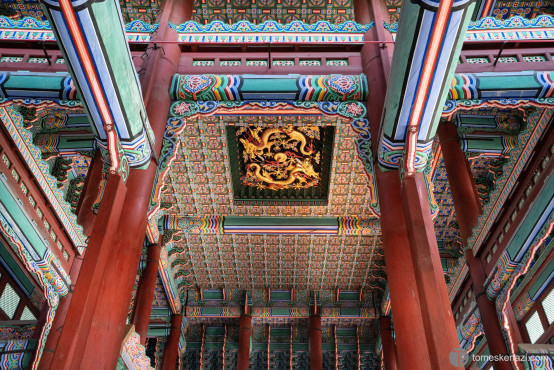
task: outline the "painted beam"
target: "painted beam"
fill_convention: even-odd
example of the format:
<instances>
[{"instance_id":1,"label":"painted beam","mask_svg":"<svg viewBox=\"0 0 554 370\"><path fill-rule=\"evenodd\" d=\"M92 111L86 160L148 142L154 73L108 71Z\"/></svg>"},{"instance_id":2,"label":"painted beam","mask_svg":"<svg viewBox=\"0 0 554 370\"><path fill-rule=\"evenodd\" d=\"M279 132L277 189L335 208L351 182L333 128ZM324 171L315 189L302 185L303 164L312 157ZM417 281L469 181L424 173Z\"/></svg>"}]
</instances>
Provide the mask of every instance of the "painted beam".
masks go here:
<instances>
[{"instance_id":1,"label":"painted beam","mask_svg":"<svg viewBox=\"0 0 554 370\"><path fill-rule=\"evenodd\" d=\"M73 76L80 93L98 139L108 146L113 167L119 166L117 140L119 140L131 167L142 168L149 163L151 148L154 142L141 94L140 85L132 61L121 17L119 2L112 0L98 2L87 0L72 1L68 0L48 0L43 2L45 13L48 17L65 60Z\"/></svg>"},{"instance_id":2,"label":"painted beam","mask_svg":"<svg viewBox=\"0 0 554 370\"><path fill-rule=\"evenodd\" d=\"M402 168L409 174L423 171L431 152L432 144L450 83L452 79L458 58L474 5L472 0L416 0L402 2L402 16L399 26L391 68L396 72L390 76L385 102L385 107L382 119L378 157L379 165L385 170L392 170Z\"/></svg>"},{"instance_id":3,"label":"painted beam","mask_svg":"<svg viewBox=\"0 0 554 370\"><path fill-rule=\"evenodd\" d=\"M36 135L33 140L34 144L41 149L43 158L47 158L59 154L73 154L85 151L95 151L97 148L97 143L93 134L89 134L66 132L61 132L59 133L41 133Z\"/></svg>"},{"instance_id":4,"label":"painted beam","mask_svg":"<svg viewBox=\"0 0 554 370\"><path fill-rule=\"evenodd\" d=\"M368 88L366 76L362 74L357 76L336 74L315 76L294 74L288 75L213 75L209 74L199 75L178 75L174 76L170 91L171 100L220 101L284 100L305 101L341 101L352 100L363 101L367 99Z\"/></svg>"},{"instance_id":5,"label":"painted beam","mask_svg":"<svg viewBox=\"0 0 554 370\"><path fill-rule=\"evenodd\" d=\"M73 100L77 100L77 90L74 85L70 74L66 73L44 73L22 72L0 72L0 97L5 98L27 98L48 99Z\"/></svg>"},{"instance_id":6,"label":"painted beam","mask_svg":"<svg viewBox=\"0 0 554 370\"><path fill-rule=\"evenodd\" d=\"M453 77L451 85L446 99L453 100L484 99L520 99L543 98L549 98L554 96L554 72L550 71L523 71L519 72L511 72L499 73L493 72L473 73L457 74Z\"/></svg>"},{"instance_id":7,"label":"painted beam","mask_svg":"<svg viewBox=\"0 0 554 370\"><path fill-rule=\"evenodd\" d=\"M166 215L161 220L164 230L177 230L181 232L195 234L315 234L342 235L380 235L380 223L378 218L365 219L356 217L325 217L321 218L297 217L254 217L232 216L184 216Z\"/></svg>"},{"instance_id":8,"label":"painted beam","mask_svg":"<svg viewBox=\"0 0 554 370\"><path fill-rule=\"evenodd\" d=\"M256 306L251 308L251 314L253 319L260 319L298 318L302 318L306 319L310 317L310 310L308 306L296 307L260 307ZM241 316L241 307L237 306L225 307L188 306L186 309L186 317L190 319L197 318L212 317L222 317L237 318ZM349 318L356 319L375 319L378 317L373 308L349 308L323 307L321 310L321 317L324 319L345 319Z\"/></svg>"}]
</instances>

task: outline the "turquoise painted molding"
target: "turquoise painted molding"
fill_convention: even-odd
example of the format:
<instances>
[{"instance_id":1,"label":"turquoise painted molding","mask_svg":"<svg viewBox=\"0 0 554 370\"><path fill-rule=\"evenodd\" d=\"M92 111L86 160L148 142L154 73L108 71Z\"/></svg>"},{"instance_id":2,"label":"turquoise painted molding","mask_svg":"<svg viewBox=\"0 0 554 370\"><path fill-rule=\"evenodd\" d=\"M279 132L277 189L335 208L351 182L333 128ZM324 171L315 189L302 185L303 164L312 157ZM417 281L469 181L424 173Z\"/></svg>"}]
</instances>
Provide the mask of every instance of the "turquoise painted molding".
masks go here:
<instances>
[{"instance_id":1,"label":"turquoise painted molding","mask_svg":"<svg viewBox=\"0 0 554 370\"><path fill-rule=\"evenodd\" d=\"M494 17L485 17L478 20L470 22L468 26L468 31L481 30L486 30L490 29L494 30L505 29L538 28L547 28L551 27L554 28L554 16L548 15L542 15L532 19L528 19L520 16L515 16L508 19L497 19ZM398 32L398 23L384 23L384 26L389 32L394 33Z\"/></svg>"},{"instance_id":2,"label":"turquoise painted molding","mask_svg":"<svg viewBox=\"0 0 554 370\"><path fill-rule=\"evenodd\" d=\"M203 33L226 32L246 33L255 32L265 32L272 33L281 32L304 33L318 32L329 33L356 33L365 32L374 26L374 22L365 25L350 21L342 23L336 25L327 21L320 21L311 25L300 21L295 21L287 24L283 24L273 21L268 21L258 24L254 24L247 21L243 21L229 25L219 21L212 22L208 24L203 25L193 21L188 21L180 25L170 23L170 27L174 29L179 33Z\"/></svg>"},{"instance_id":3,"label":"turquoise painted molding","mask_svg":"<svg viewBox=\"0 0 554 370\"><path fill-rule=\"evenodd\" d=\"M30 169L32 174L36 178L39 185L43 190L48 200L52 205L54 211L58 216L62 224L65 228L70 238L80 253L87 244L82 233L82 228L77 224L76 217L71 210L70 204L63 200L64 196L61 190L57 188L57 179L50 175L48 164L41 159L41 150L34 145L32 135L24 127L23 117L17 111L16 106L9 106L7 107L0 107L0 116L1 120Z\"/></svg>"}]
</instances>

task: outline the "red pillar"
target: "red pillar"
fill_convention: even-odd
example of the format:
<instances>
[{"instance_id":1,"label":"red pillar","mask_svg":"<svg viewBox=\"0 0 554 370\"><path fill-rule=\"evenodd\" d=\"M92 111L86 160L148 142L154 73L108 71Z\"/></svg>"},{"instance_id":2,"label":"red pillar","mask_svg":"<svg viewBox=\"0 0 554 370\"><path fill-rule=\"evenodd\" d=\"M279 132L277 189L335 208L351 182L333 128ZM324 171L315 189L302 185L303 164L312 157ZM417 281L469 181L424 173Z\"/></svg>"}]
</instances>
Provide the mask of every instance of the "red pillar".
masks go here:
<instances>
[{"instance_id":1,"label":"red pillar","mask_svg":"<svg viewBox=\"0 0 554 370\"><path fill-rule=\"evenodd\" d=\"M250 309L248 306L247 312L242 314L240 319L239 336L239 344L237 360L237 370L248 370L249 368L250 351L251 331L251 318Z\"/></svg>"},{"instance_id":2,"label":"red pillar","mask_svg":"<svg viewBox=\"0 0 554 370\"><path fill-rule=\"evenodd\" d=\"M478 218L482 210L480 201L477 195L472 173L466 157L461 148L458 137L456 124L451 123L443 123L437 128L455 210L470 276L486 339L491 355L507 355L508 351L503 336L494 301L489 300L485 292L484 286L486 278L481 261L475 257L472 250L467 248L467 241L471 236L473 227L477 224ZM501 369L510 370L512 366L509 361L496 361L493 365L495 369Z\"/></svg>"},{"instance_id":3,"label":"red pillar","mask_svg":"<svg viewBox=\"0 0 554 370\"><path fill-rule=\"evenodd\" d=\"M443 272L426 190L423 174L417 173L411 176L405 175L402 184L402 197L411 250L416 282L420 296L420 305L431 363L431 368L436 369L452 368L449 358L451 351L459 347L456 329Z\"/></svg>"},{"instance_id":4,"label":"red pillar","mask_svg":"<svg viewBox=\"0 0 554 370\"><path fill-rule=\"evenodd\" d=\"M426 370L431 368L430 357L428 350L422 316L420 309L420 299L414 271L413 256L410 248L404 213L402 202L400 181L397 171L382 172L376 167L376 176L379 193L379 199L381 210L381 229L384 248L386 272L390 295L392 315L395 321L395 330L398 368L403 369L417 369Z\"/></svg>"},{"instance_id":5,"label":"red pillar","mask_svg":"<svg viewBox=\"0 0 554 370\"><path fill-rule=\"evenodd\" d=\"M175 370L177 359L179 352L179 347L178 349L180 334L181 334L182 316L179 314L173 314L171 318L171 326L170 333L165 344L162 365L162 370Z\"/></svg>"},{"instance_id":6,"label":"red pillar","mask_svg":"<svg viewBox=\"0 0 554 370\"><path fill-rule=\"evenodd\" d=\"M152 160L147 170L131 170L128 179L128 192L119 227L118 239L114 248L115 252L113 262L106 271L105 276L104 298L110 302L110 306L99 306L95 313L95 326L87 339L86 350L81 363L98 364L99 358L110 368L115 368L121 344L125 334L125 325L131 300L147 225L146 215L156 172L156 163ZM178 44L164 43L160 48L151 50L149 56L145 62L145 74L141 82L147 114L156 138L155 153L160 152L171 102L169 91L173 76L177 71L182 50ZM166 23L181 24L192 16L193 0L167 0L162 8L160 24L154 41L177 41L177 33ZM114 287L113 281L117 281L118 285Z\"/></svg>"},{"instance_id":7,"label":"red pillar","mask_svg":"<svg viewBox=\"0 0 554 370\"><path fill-rule=\"evenodd\" d=\"M136 295L132 321L135 326L135 330L141 337L141 341L144 342L146 338L154 296L157 276L158 275L159 261L161 249L160 244L163 239L161 236L159 244L153 244L148 247L146 267L145 268L140 279L139 288Z\"/></svg>"},{"instance_id":8,"label":"red pillar","mask_svg":"<svg viewBox=\"0 0 554 370\"><path fill-rule=\"evenodd\" d=\"M102 178L103 161L100 151L97 151L91 162L90 166L88 170L81 196L76 209L77 223L82 226L84 235L90 237L96 215L92 212L92 207L99 193L99 185Z\"/></svg>"},{"instance_id":9,"label":"red pillar","mask_svg":"<svg viewBox=\"0 0 554 370\"><path fill-rule=\"evenodd\" d=\"M309 331L310 329L310 368L313 370L322 370L323 366L322 355L322 339L321 324L320 307L316 306L312 306L311 309Z\"/></svg>"},{"instance_id":10,"label":"red pillar","mask_svg":"<svg viewBox=\"0 0 554 370\"><path fill-rule=\"evenodd\" d=\"M37 369L45 370L50 368L54 355L66 318L69 306L74 292L71 289L65 296L60 299L52 325ZM70 273L70 278L73 283L77 280L82 264L84 256L74 258Z\"/></svg>"},{"instance_id":11,"label":"red pillar","mask_svg":"<svg viewBox=\"0 0 554 370\"><path fill-rule=\"evenodd\" d=\"M56 369L81 368L72 364L82 355L82 342L86 339L92 320L92 314L97 306L108 303L102 301L101 288L103 281L103 273L107 264L111 262L109 258L113 247L113 242L126 193L125 185L120 176L110 175L108 179L98 213L98 217L94 225L87 248L86 257L83 261L63 327L54 356L51 367Z\"/></svg>"},{"instance_id":12,"label":"red pillar","mask_svg":"<svg viewBox=\"0 0 554 370\"><path fill-rule=\"evenodd\" d=\"M56 368L115 368L125 333L125 325L147 225L146 214L156 173L156 166L153 159L146 170L131 170L127 182L127 192L124 204L116 207L122 216L112 224L117 228L117 234L115 238L104 237L102 252L109 256L109 264L97 263L95 256L90 257L90 246L86 257L91 259L90 263L97 265L93 274L83 281L83 289L90 290L89 294L101 298L93 302L79 302L71 321L86 323L84 327L66 324L59 342L66 336L64 350L59 354ZM144 75L142 81L143 94L148 118L156 138L154 153L160 152L171 102L169 91L173 75L177 72L181 52L179 44L164 43L162 47L150 50L144 66ZM177 34L167 23L181 24L192 16L193 0L168 0L163 3L159 20L160 25L152 41L177 41Z\"/></svg>"},{"instance_id":13,"label":"red pillar","mask_svg":"<svg viewBox=\"0 0 554 370\"><path fill-rule=\"evenodd\" d=\"M401 198L400 181L397 171L382 172L376 166L375 171L381 214L381 226L385 257L385 263L391 300L391 307L395 321L395 327L398 367L402 369L429 369L430 365L419 301L419 294L416 284ZM385 102L385 94L390 73L393 48L391 33L384 29L383 21L390 22L385 2L381 0L354 0L354 10L355 20L359 23L367 24L374 21L375 25L366 32L364 39L370 41L380 41L384 43L365 43L361 51L363 71L368 80L369 90L367 104L372 140L372 147L376 148L378 143L380 124Z\"/></svg>"},{"instance_id":14,"label":"red pillar","mask_svg":"<svg viewBox=\"0 0 554 370\"><path fill-rule=\"evenodd\" d=\"M383 316L379 318L381 340L385 369L386 370L397 370L396 355L396 347L392 333L392 328L391 317Z\"/></svg>"}]
</instances>

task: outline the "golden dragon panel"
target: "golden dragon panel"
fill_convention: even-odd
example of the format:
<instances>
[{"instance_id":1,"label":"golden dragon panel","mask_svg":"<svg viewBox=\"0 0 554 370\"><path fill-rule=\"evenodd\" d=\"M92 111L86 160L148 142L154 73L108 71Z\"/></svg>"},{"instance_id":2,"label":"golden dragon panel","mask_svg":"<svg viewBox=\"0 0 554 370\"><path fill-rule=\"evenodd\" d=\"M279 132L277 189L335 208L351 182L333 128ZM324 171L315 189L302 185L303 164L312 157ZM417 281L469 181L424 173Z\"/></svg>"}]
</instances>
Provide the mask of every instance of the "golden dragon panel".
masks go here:
<instances>
[{"instance_id":1,"label":"golden dragon panel","mask_svg":"<svg viewBox=\"0 0 554 370\"><path fill-rule=\"evenodd\" d=\"M242 151L242 160L246 174L240 178L242 185L254 187L258 189L269 189L277 191L283 189L306 189L320 184L321 157L320 146L321 136L321 128L308 126L302 127L287 126L289 127L242 127L236 131L237 138Z\"/></svg>"}]
</instances>

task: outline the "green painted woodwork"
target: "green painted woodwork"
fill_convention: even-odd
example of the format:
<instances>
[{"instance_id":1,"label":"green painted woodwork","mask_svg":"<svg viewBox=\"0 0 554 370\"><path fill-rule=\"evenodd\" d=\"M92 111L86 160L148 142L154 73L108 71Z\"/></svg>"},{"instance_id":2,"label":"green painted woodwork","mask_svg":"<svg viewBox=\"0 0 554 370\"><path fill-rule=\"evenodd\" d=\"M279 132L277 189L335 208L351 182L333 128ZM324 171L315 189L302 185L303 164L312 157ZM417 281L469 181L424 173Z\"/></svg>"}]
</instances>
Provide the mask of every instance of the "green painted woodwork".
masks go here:
<instances>
[{"instance_id":1,"label":"green painted woodwork","mask_svg":"<svg viewBox=\"0 0 554 370\"><path fill-rule=\"evenodd\" d=\"M5 262L9 269L15 276L17 280L23 287L29 295L33 292L35 288L33 284L26 275L23 271L19 265L8 251L7 246L0 241L0 258Z\"/></svg>"},{"instance_id":2,"label":"green painted woodwork","mask_svg":"<svg viewBox=\"0 0 554 370\"><path fill-rule=\"evenodd\" d=\"M102 41L102 45L105 50L105 56L115 80L117 92L123 106L124 106L131 132L130 135L132 139L137 136L143 131L145 122L146 114L141 91L138 82L135 69L131 57L126 35L123 26L119 27L115 26L121 23L117 1L103 1L92 3L91 7L98 25L97 31Z\"/></svg>"},{"instance_id":3,"label":"green painted woodwork","mask_svg":"<svg viewBox=\"0 0 554 370\"><path fill-rule=\"evenodd\" d=\"M504 151L505 147L502 136L479 136L465 135L462 137L463 145L463 149L468 152L477 152L490 150L491 151Z\"/></svg>"},{"instance_id":4,"label":"green painted woodwork","mask_svg":"<svg viewBox=\"0 0 554 370\"><path fill-rule=\"evenodd\" d=\"M221 313L221 308L217 307L204 307L203 310L203 314L207 316L211 315L215 315L219 316Z\"/></svg>"},{"instance_id":5,"label":"green painted woodwork","mask_svg":"<svg viewBox=\"0 0 554 370\"><path fill-rule=\"evenodd\" d=\"M47 246L36 230L35 226L31 224L30 220L26 215L22 207L14 198L10 190L9 191L4 182L0 180L0 202L4 209L9 212L9 214L15 223L17 225L12 225L13 228L17 227L22 232L29 243L36 252L39 260L46 254Z\"/></svg>"},{"instance_id":6,"label":"green painted woodwork","mask_svg":"<svg viewBox=\"0 0 554 370\"><path fill-rule=\"evenodd\" d=\"M241 87L241 91L246 93L267 91L268 92L283 92L296 91L298 88L297 81L296 77L286 78L271 78L271 76L260 76L260 78L254 79L249 78L245 78Z\"/></svg>"},{"instance_id":7,"label":"green painted woodwork","mask_svg":"<svg viewBox=\"0 0 554 370\"><path fill-rule=\"evenodd\" d=\"M291 292L289 291L271 291L271 300L286 301L290 301L291 296Z\"/></svg>"},{"instance_id":8,"label":"green painted woodwork","mask_svg":"<svg viewBox=\"0 0 554 370\"><path fill-rule=\"evenodd\" d=\"M274 316L290 316L290 310L289 308L285 308L273 307L275 308L271 308L271 315Z\"/></svg>"},{"instance_id":9,"label":"green painted woodwork","mask_svg":"<svg viewBox=\"0 0 554 370\"><path fill-rule=\"evenodd\" d=\"M554 259L552 259L544 269L529 289L529 296L533 298L535 297L535 296L542 286L550 276L551 274L554 270Z\"/></svg>"},{"instance_id":10,"label":"green painted woodwork","mask_svg":"<svg viewBox=\"0 0 554 370\"><path fill-rule=\"evenodd\" d=\"M479 90L491 90L506 89L517 90L536 89L542 87L536 79L534 73L530 73L526 75L512 75L488 74L481 73L483 74L479 74Z\"/></svg>"},{"instance_id":11,"label":"green painted woodwork","mask_svg":"<svg viewBox=\"0 0 554 370\"><path fill-rule=\"evenodd\" d=\"M516 231L514 236L509 243L506 250L511 260L513 260L519 252L530 235L537 225L541 216L546 209L550 202L554 197L554 176L550 176L541 192L526 215L526 216Z\"/></svg>"},{"instance_id":12,"label":"green painted woodwork","mask_svg":"<svg viewBox=\"0 0 554 370\"><path fill-rule=\"evenodd\" d=\"M206 300L222 300L223 298L223 292L221 291L208 291L204 290L203 293L203 299Z\"/></svg>"},{"instance_id":13,"label":"green painted woodwork","mask_svg":"<svg viewBox=\"0 0 554 370\"><path fill-rule=\"evenodd\" d=\"M39 91L62 92L64 87L63 84L68 75L67 73L46 74L18 73L10 73L8 80L4 83L2 85L5 90L15 90L28 91L28 93L23 93L18 96L31 96L32 92Z\"/></svg>"}]
</instances>

